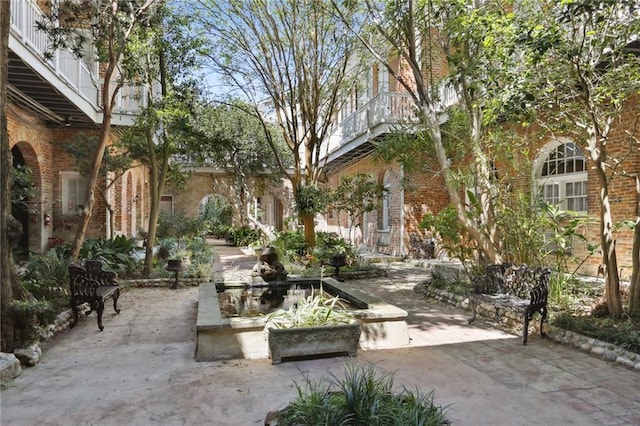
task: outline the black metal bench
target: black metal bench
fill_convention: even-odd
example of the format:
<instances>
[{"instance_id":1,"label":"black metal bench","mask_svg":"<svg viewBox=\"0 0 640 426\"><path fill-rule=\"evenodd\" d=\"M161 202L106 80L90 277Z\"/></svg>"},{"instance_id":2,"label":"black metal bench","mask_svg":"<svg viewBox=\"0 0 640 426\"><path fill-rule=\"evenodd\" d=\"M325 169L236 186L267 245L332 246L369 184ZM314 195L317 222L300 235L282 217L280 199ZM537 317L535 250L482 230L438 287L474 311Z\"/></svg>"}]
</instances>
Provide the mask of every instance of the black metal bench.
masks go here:
<instances>
[{"instance_id":1,"label":"black metal bench","mask_svg":"<svg viewBox=\"0 0 640 426\"><path fill-rule=\"evenodd\" d=\"M74 315L74 321L71 325L72 328L77 324L78 318L78 306L84 303L88 303L92 309L86 314L90 314L94 309L97 313L98 326L101 332L104 328L102 324L102 316L104 309L104 302L109 299L112 299L115 312L120 314L120 309L117 308L117 301L120 294L120 290L117 280L117 274L114 272L102 270L102 262L99 260L86 260L81 264L69 264L70 288L71 292L70 305Z\"/></svg>"},{"instance_id":2,"label":"black metal bench","mask_svg":"<svg viewBox=\"0 0 640 426\"><path fill-rule=\"evenodd\" d=\"M433 259L435 254L435 241L431 238L423 238L417 234L409 234L410 251L415 255L413 256L420 258Z\"/></svg>"},{"instance_id":3,"label":"black metal bench","mask_svg":"<svg viewBox=\"0 0 640 426\"><path fill-rule=\"evenodd\" d=\"M469 325L475 320L478 306L484 302L495 307L496 319L500 314L500 309L509 309L521 312L523 319L523 345L527 344L529 322L533 319L534 314L540 313L541 317L540 324L540 332L543 339L547 335L543 330L543 324L547 316L547 305L550 270L546 268L538 268L534 270L525 265L517 266L507 263L486 266L484 275L476 277L472 280L473 288L469 298L469 303L474 315L468 320Z\"/></svg>"}]
</instances>

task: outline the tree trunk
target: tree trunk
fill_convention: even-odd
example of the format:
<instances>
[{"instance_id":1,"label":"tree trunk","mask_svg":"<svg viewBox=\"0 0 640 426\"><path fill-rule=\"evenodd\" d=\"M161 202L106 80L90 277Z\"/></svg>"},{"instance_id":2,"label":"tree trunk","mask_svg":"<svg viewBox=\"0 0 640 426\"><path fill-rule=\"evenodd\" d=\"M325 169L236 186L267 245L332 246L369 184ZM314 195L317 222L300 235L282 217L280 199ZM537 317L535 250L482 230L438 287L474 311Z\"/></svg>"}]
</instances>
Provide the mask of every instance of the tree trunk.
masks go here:
<instances>
[{"instance_id":1,"label":"tree trunk","mask_svg":"<svg viewBox=\"0 0 640 426\"><path fill-rule=\"evenodd\" d=\"M454 179L452 178L446 151L442 142L442 136L439 122L436 111L429 106L423 105L422 108L426 121L427 126L436 151L436 156L445 181L445 185L450 201L456 210L457 216L465 230L478 245L481 252L485 254L489 263L501 263L502 257L490 239L485 235L467 218L467 214L465 206L461 199Z\"/></svg>"},{"instance_id":2,"label":"tree trunk","mask_svg":"<svg viewBox=\"0 0 640 426\"><path fill-rule=\"evenodd\" d=\"M640 176L635 176L636 202L636 213L632 251L632 270L630 286L629 316L640 317Z\"/></svg>"},{"instance_id":3,"label":"tree trunk","mask_svg":"<svg viewBox=\"0 0 640 426\"><path fill-rule=\"evenodd\" d=\"M70 256L72 260L76 261L85 238L88 227L92 217L93 209L95 205L95 198L96 186L98 183L99 172L106 147L110 136L111 126L111 110L109 109L108 113L105 109L103 122L101 128L101 132L93 156L92 165L87 180L87 190L85 198L85 204L82 211L81 224L78 226L71 250ZM105 84L105 92L109 86Z\"/></svg>"},{"instance_id":4,"label":"tree trunk","mask_svg":"<svg viewBox=\"0 0 640 426\"><path fill-rule=\"evenodd\" d=\"M105 71L102 92L101 104L103 112L103 120L97 145L95 149L91 167L88 175L87 190L85 198L85 204L82 214L81 223L78 227L76 233L72 246L70 257L73 261L77 260L82 245L84 241L95 203L95 189L98 182L99 173L105 149L110 138L111 131L112 109L112 98L119 90L119 85L116 89L114 95L110 94L111 81L118 58L111 57L110 62Z\"/></svg>"},{"instance_id":5,"label":"tree trunk","mask_svg":"<svg viewBox=\"0 0 640 426\"><path fill-rule=\"evenodd\" d=\"M311 248L316 246L315 219L313 214L304 214L303 216L304 234L305 240L307 247Z\"/></svg>"},{"instance_id":6,"label":"tree trunk","mask_svg":"<svg viewBox=\"0 0 640 426\"><path fill-rule=\"evenodd\" d=\"M143 273L144 277L149 276L152 269L153 261L153 248L156 243L157 225L159 214L159 201L161 190L158 186L164 186L163 182L159 182L157 177L156 179L150 177L151 191L150 208L145 255L145 259Z\"/></svg>"},{"instance_id":7,"label":"tree trunk","mask_svg":"<svg viewBox=\"0 0 640 426\"><path fill-rule=\"evenodd\" d=\"M600 181L600 234L605 282L605 296L607 303L610 316L616 319L622 317L622 305L619 284L619 274L617 264L617 257L615 249L615 241L613 238L613 223L609 199L608 188L608 184L605 169L604 158L604 148L602 148L599 155L596 159L596 171Z\"/></svg>"},{"instance_id":8,"label":"tree trunk","mask_svg":"<svg viewBox=\"0 0 640 426\"><path fill-rule=\"evenodd\" d=\"M148 276L152 270L153 256L153 248L156 243L158 219L160 211L160 197L164 190L166 180L169 168L169 152L167 148L166 134L164 138L165 149L163 150L162 163L159 167L157 157L153 155L149 170L150 188L150 207L147 240L145 255L145 259L143 275ZM147 138L150 144L149 150L154 149L154 144L150 133Z\"/></svg>"},{"instance_id":9,"label":"tree trunk","mask_svg":"<svg viewBox=\"0 0 640 426\"><path fill-rule=\"evenodd\" d=\"M147 128L146 132L147 146L150 156L149 172L150 190L150 208L145 251L145 255L143 272L143 276L148 277L152 269L153 261L153 248L155 245L157 230L157 222L159 214L159 173L157 159L154 149L155 148L151 129Z\"/></svg>"},{"instance_id":10,"label":"tree trunk","mask_svg":"<svg viewBox=\"0 0 640 426\"><path fill-rule=\"evenodd\" d=\"M1 188L0 192L1 202L0 233L0 322L1 327L0 340L0 351L5 352L12 352L14 343L13 320L8 308L13 298L12 268L14 269L11 246L9 242L9 226L11 218L11 175L13 167L8 136L6 108L7 102L8 56L8 41L10 29L10 2L0 0L0 151L0 174Z\"/></svg>"}]
</instances>

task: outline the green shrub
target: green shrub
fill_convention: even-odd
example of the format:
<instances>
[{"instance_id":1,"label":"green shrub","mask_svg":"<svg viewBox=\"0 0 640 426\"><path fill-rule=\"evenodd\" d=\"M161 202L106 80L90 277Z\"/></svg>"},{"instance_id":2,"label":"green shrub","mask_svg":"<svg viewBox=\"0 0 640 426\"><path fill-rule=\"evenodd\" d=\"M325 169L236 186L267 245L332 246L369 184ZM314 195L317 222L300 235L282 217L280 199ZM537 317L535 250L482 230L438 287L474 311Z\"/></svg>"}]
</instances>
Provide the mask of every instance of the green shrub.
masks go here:
<instances>
[{"instance_id":1,"label":"green shrub","mask_svg":"<svg viewBox=\"0 0 640 426\"><path fill-rule=\"evenodd\" d=\"M281 309L274 312L267 318L267 325L271 325L276 328L312 327L329 325L344 324L350 323L353 318L352 313L346 310L339 296L331 297L326 297L321 286L319 291L313 290L309 296L300 298L288 309Z\"/></svg>"},{"instance_id":2,"label":"green shrub","mask_svg":"<svg viewBox=\"0 0 640 426\"><path fill-rule=\"evenodd\" d=\"M135 240L122 235L109 240L105 239L88 239L84 241L79 253L79 259L92 259L101 260L104 264L104 269L113 271L121 275L125 275L136 268L137 260L131 255L135 249Z\"/></svg>"},{"instance_id":3,"label":"green shrub","mask_svg":"<svg viewBox=\"0 0 640 426\"><path fill-rule=\"evenodd\" d=\"M300 230L289 230L283 231L277 233L275 240L270 243L275 248L281 257L281 261L291 263L299 262L301 258L305 255L307 246L303 232Z\"/></svg>"},{"instance_id":4,"label":"green shrub","mask_svg":"<svg viewBox=\"0 0 640 426\"><path fill-rule=\"evenodd\" d=\"M17 347L25 347L39 340L39 331L41 326L52 323L55 318L56 312L52 304L45 300L30 299L32 300L13 300L9 306L11 312L14 319L14 333L15 343Z\"/></svg>"},{"instance_id":5,"label":"green shrub","mask_svg":"<svg viewBox=\"0 0 640 426\"><path fill-rule=\"evenodd\" d=\"M174 258L182 260L184 269L182 275L186 277L209 278L212 276L213 267L212 263L214 254L213 250L204 237L180 238L165 238L159 241L159 249L158 258L155 259L154 267L150 275L157 278L164 278L172 276L172 272L166 270L166 259Z\"/></svg>"},{"instance_id":6,"label":"green shrub","mask_svg":"<svg viewBox=\"0 0 640 426\"><path fill-rule=\"evenodd\" d=\"M609 343L619 346L636 353L640 353L640 320L626 319L628 320L614 320L610 318L599 318L589 315L574 315L567 312L563 312L552 318L551 323L563 329L571 331Z\"/></svg>"},{"instance_id":7,"label":"green shrub","mask_svg":"<svg viewBox=\"0 0 640 426\"><path fill-rule=\"evenodd\" d=\"M262 237L260 231L254 229L248 226L243 226L239 227L235 227L231 228L228 236L227 241L231 244L238 247L249 246L257 242L261 241Z\"/></svg>"},{"instance_id":8,"label":"green shrub","mask_svg":"<svg viewBox=\"0 0 640 426\"><path fill-rule=\"evenodd\" d=\"M468 238L453 206L449 205L435 215L429 213L423 216L422 220L419 225L419 229L423 229L440 236L442 247L452 257L457 258L464 263L473 256L473 244Z\"/></svg>"},{"instance_id":9,"label":"green shrub","mask_svg":"<svg viewBox=\"0 0 640 426\"><path fill-rule=\"evenodd\" d=\"M195 218L187 217L183 214L179 212L171 212L161 211L158 219L157 234L157 239L162 239L170 237L179 238L201 236L206 232L208 227L207 223L203 217L197 217Z\"/></svg>"},{"instance_id":10,"label":"green shrub","mask_svg":"<svg viewBox=\"0 0 640 426\"><path fill-rule=\"evenodd\" d=\"M450 424L445 415L446 409L435 404L433 392L424 394L417 390L413 392L403 388L398 392L394 391L393 376L389 374L378 376L373 365L360 366L355 364L346 364L344 380L332 375L327 383L313 383L306 379L304 388L296 382L297 396L283 411L279 423L281 425L365 425L369 426L442 425Z\"/></svg>"},{"instance_id":11,"label":"green shrub","mask_svg":"<svg viewBox=\"0 0 640 426\"><path fill-rule=\"evenodd\" d=\"M233 209L228 200L222 196L217 194L215 195L209 196L202 212L202 217L206 222L210 232L219 227L230 226L232 222Z\"/></svg>"},{"instance_id":12,"label":"green shrub","mask_svg":"<svg viewBox=\"0 0 640 426\"><path fill-rule=\"evenodd\" d=\"M226 240L231 234L232 226L228 225L216 225L218 226L213 226L210 228L210 232L215 238L224 239Z\"/></svg>"},{"instance_id":13,"label":"green shrub","mask_svg":"<svg viewBox=\"0 0 640 426\"><path fill-rule=\"evenodd\" d=\"M350 243L336 233L318 232L316 235L316 247L314 247L313 253L320 263L326 265L331 264L331 256L338 254L342 254L346 256L347 264L351 265L355 262L356 256L355 252Z\"/></svg>"},{"instance_id":14,"label":"green shrub","mask_svg":"<svg viewBox=\"0 0 640 426\"><path fill-rule=\"evenodd\" d=\"M68 300L69 288L68 265L68 261L64 256L63 251L53 249L42 255L33 254L26 266L25 273L22 277L23 284L26 290L37 300L47 300L56 308L66 307Z\"/></svg>"}]
</instances>

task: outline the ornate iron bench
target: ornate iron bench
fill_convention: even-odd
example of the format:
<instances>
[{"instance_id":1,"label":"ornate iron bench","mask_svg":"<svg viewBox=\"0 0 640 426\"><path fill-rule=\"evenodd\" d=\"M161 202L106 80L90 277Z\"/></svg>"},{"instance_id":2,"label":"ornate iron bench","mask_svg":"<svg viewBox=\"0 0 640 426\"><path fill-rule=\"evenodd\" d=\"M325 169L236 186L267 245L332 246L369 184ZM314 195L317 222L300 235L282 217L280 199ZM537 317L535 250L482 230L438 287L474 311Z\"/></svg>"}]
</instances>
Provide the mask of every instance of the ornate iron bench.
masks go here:
<instances>
[{"instance_id":1,"label":"ornate iron bench","mask_svg":"<svg viewBox=\"0 0 640 426\"><path fill-rule=\"evenodd\" d=\"M423 238L417 234L410 234L409 236L410 250L416 257L429 259L433 259L435 254L435 241L431 238Z\"/></svg>"},{"instance_id":2,"label":"ornate iron bench","mask_svg":"<svg viewBox=\"0 0 640 426\"><path fill-rule=\"evenodd\" d=\"M114 272L102 270L102 262L99 260L86 260L81 264L69 264L70 288L71 292L70 305L74 315L74 321L71 325L72 328L77 324L78 318L78 306L84 303L88 303L92 309L86 314L90 314L94 309L97 313L98 326L101 332L104 328L102 324L102 316L104 309L104 302L109 299L112 299L115 312L120 314L120 309L117 308L117 301L120 294L120 290L117 280L117 274Z\"/></svg>"},{"instance_id":3,"label":"ornate iron bench","mask_svg":"<svg viewBox=\"0 0 640 426\"><path fill-rule=\"evenodd\" d=\"M547 316L547 305L550 270L546 268L537 268L533 270L526 265L517 266L507 263L487 266L483 275L476 277L472 280L473 288L469 298L469 303L474 315L468 321L469 325L475 320L478 306L483 303L491 305L495 308L497 318L499 318L500 309L511 309L521 313L523 318L523 345L527 344L529 323L538 312L541 316L540 325L541 338L545 338L546 334L543 330L543 324Z\"/></svg>"}]
</instances>

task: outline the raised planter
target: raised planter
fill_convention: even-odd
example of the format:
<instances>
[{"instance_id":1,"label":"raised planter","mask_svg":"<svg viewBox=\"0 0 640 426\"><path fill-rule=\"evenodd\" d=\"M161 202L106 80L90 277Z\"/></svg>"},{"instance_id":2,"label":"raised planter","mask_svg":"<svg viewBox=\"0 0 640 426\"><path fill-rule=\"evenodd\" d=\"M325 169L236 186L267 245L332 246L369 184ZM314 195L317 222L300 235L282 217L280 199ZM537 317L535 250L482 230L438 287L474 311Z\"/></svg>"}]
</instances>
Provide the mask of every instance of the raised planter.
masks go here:
<instances>
[{"instance_id":1,"label":"raised planter","mask_svg":"<svg viewBox=\"0 0 640 426\"><path fill-rule=\"evenodd\" d=\"M349 324L342 324L326 326L289 328L269 328L268 343L272 364L279 364L283 358L346 353L350 356L356 356L361 331L359 322L355 321Z\"/></svg>"}]
</instances>

